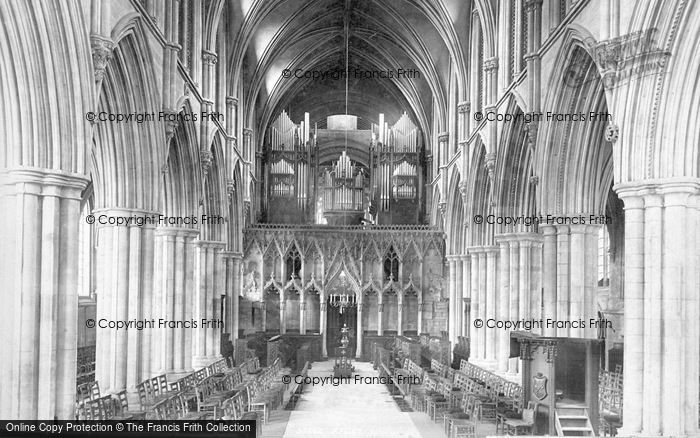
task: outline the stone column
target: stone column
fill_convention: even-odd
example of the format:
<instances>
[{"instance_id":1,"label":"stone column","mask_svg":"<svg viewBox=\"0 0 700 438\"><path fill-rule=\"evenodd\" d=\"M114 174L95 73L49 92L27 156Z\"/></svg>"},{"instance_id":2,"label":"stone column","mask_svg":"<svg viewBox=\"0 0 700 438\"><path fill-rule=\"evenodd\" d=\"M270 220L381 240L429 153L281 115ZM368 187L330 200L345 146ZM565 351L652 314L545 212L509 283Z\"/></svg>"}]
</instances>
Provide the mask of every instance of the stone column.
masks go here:
<instances>
[{"instance_id":1,"label":"stone column","mask_svg":"<svg viewBox=\"0 0 700 438\"><path fill-rule=\"evenodd\" d=\"M700 308L698 298L698 238L700 178L675 178L670 179L618 184L614 188L625 204L625 256L624 327L625 333L624 374L623 429L620 433L626 435L688 436L697 434L698 415L699 331Z\"/></svg>"},{"instance_id":2,"label":"stone column","mask_svg":"<svg viewBox=\"0 0 700 438\"><path fill-rule=\"evenodd\" d=\"M423 331L423 316L424 308L425 304L423 303L422 292L420 292L418 304L417 325L417 333L420 335Z\"/></svg>"},{"instance_id":3,"label":"stone column","mask_svg":"<svg viewBox=\"0 0 700 438\"><path fill-rule=\"evenodd\" d=\"M521 302L519 283L520 272L526 268L521 264L520 255L520 243L517 235L513 235L509 243L509 304L509 320L516 320L527 317L525 314L520 312L522 303ZM508 359L508 373L513 374L518 374L518 364L519 360L516 358ZM508 355L510 355L510 335L508 331L507 347L508 349Z\"/></svg>"},{"instance_id":4,"label":"stone column","mask_svg":"<svg viewBox=\"0 0 700 438\"><path fill-rule=\"evenodd\" d=\"M571 317L569 308L570 294L570 265L569 261L570 253L570 243L569 226L565 225L555 226L557 243L556 263L557 269L557 320L567 320ZM569 337L569 328L557 328L557 336L562 337Z\"/></svg>"},{"instance_id":5,"label":"stone column","mask_svg":"<svg viewBox=\"0 0 700 438\"><path fill-rule=\"evenodd\" d=\"M75 395L77 326L86 322L77 320L78 299L77 294L78 229L81 195L88 182L82 175L49 170L19 168L0 171L0 206L4 214L0 216L0 231L3 251L0 251L0 277L4 282L3 304L0 308L1 347L0 364L0 416L4 419L69 419L73 417Z\"/></svg>"},{"instance_id":6,"label":"stone column","mask_svg":"<svg viewBox=\"0 0 700 438\"><path fill-rule=\"evenodd\" d=\"M472 298L471 305L471 311L470 324L472 324L475 319L480 318L481 306L481 289L479 288L480 276L480 266L479 262L480 258L479 254L474 252L471 248L467 251L469 252L471 268L471 274L470 278ZM475 359L480 357L481 348L479 343L481 330L479 329L470 327L470 361L473 357Z\"/></svg>"},{"instance_id":7,"label":"stone column","mask_svg":"<svg viewBox=\"0 0 700 438\"><path fill-rule=\"evenodd\" d=\"M322 357L326 358L328 357L327 348L327 340L326 336L327 328L327 304L326 300L325 291L322 291L320 297L320 332L322 340Z\"/></svg>"},{"instance_id":8,"label":"stone column","mask_svg":"<svg viewBox=\"0 0 700 438\"><path fill-rule=\"evenodd\" d=\"M240 274L242 254L234 252L228 251L222 253L226 278L225 284L226 298L226 318L225 325L226 329L230 334L232 340L238 339L240 303L239 302L241 285L240 287L241 276Z\"/></svg>"},{"instance_id":9,"label":"stone column","mask_svg":"<svg viewBox=\"0 0 700 438\"><path fill-rule=\"evenodd\" d=\"M127 226L98 225L98 245L97 249L100 275L97 276L97 305L96 320L116 321L141 320L143 308L151 304L142 301L142 291L153 287L144 281L151 279L150 275L143 275L143 268L152 266L152 261L144 258L144 254L152 254L154 241L145 239L153 237L151 224L141 227L135 225ZM142 378L140 360L144 331L128 330L116 330L112 328L102 328L98 326L96 333L96 379L100 384L100 389L104 392L128 389L133 391L136 385ZM146 213L141 211L119 209L98 210L94 214L99 225L102 218L137 216L143 217Z\"/></svg>"},{"instance_id":10,"label":"stone column","mask_svg":"<svg viewBox=\"0 0 700 438\"><path fill-rule=\"evenodd\" d=\"M305 316L306 312L305 305L305 294L303 291L300 295L299 310L300 316L300 334L306 334L306 325Z\"/></svg>"},{"instance_id":11,"label":"stone column","mask_svg":"<svg viewBox=\"0 0 700 438\"><path fill-rule=\"evenodd\" d=\"M485 290L486 296L486 310L484 323L490 319L496 319L497 294L498 286L497 270L498 256L498 252L497 247L485 247L486 263L486 286ZM484 327L486 338L486 343L485 366L491 369L495 369L497 357L496 342L496 336L495 329L488 329Z\"/></svg>"},{"instance_id":12,"label":"stone column","mask_svg":"<svg viewBox=\"0 0 700 438\"><path fill-rule=\"evenodd\" d=\"M221 252L225 246L224 242L206 241L196 241L195 290L195 299L193 317L198 326L194 331L193 354L193 365L196 369L207 365L219 357L219 346L220 320L219 309L221 286Z\"/></svg>"},{"instance_id":13,"label":"stone column","mask_svg":"<svg viewBox=\"0 0 700 438\"><path fill-rule=\"evenodd\" d=\"M402 292L398 292L400 293L397 293L397 334L400 336L404 335L403 334L403 330L402 326L403 320L403 305L404 307L403 301L404 297Z\"/></svg>"},{"instance_id":14,"label":"stone column","mask_svg":"<svg viewBox=\"0 0 700 438\"><path fill-rule=\"evenodd\" d=\"M361 300L357 304L357 330L356 341L356 360L362 360L363 340L363 329L362 320L363 304Z\"/></svg>"},{"instance_id":15,"label":"stone column","mask_svg":"<svg viewBox=\"0 0 700 438\"><path fill-rule=\"evenodd\" d=\"M542 0L524 0L528 18L528 34L527 38L528 52L526 58L526 62L528 74L527 78L528 92L533 111L540 111L540 95L541 91L540 82L540 69L541 61L539 53L541 45L542 11Z\"/></svg>"},{"instance_id":16,"label":"stone column","mask_svg":"<svg viewBox=\"0 0 700 438\"><path fill-rule=\"evenodd\" d=\"M161 227L156 229L154 283L151 315L158 327L151 335L153 347L148 354L153 356L150 366L150 375L168 372L184 372L192 369L191 358L192 333L197 333L198 329L181 329L170 326L171 322L190 321L192 305L194 266L194 239L198 234L198 230L187 228Z\"/></svg>"},{"instance_id":17,"label":"stone column","mask_svg":"<svg viewBox=\"0 0 700 438\"><path fill-rule=\"evenodd\" d=\"M498 270L499 278L499 283L497 291L497 300L496 319L502 321L510 320L509 316L511 303L510 282L510 246L509 235L500 235L496 237L500 254ZM509 355L509 332L503 329L487 328L483 328L488 332L496 332L498 346L497 351L497 372L504 373L508 371Z\"/></svg>"},{"instance_id":18,"label":"stone column","mask_svg":"<svg viewBox=\"0 0 700 438\"><path fill-rule=\"evenodd\" d=\"M539 225L543 235L543 262L541 271L543 278L543 320L552 319L556 320L559 316L557 312L558 308L557 303L557 243L556 228L552 225ZM544 326L542 335L551 337L556 336L556 329Z\"/></svg>"},{"instance_id":19,"label":"stone column","mask_svg":"<svg viewBox=\"0 0 700 438\"><path fill-rule=\"evenodd\" d=\"M449 340L453 346L456 342L456 331L458 327L456 317L457 273L457 262L454 256L448 256L449 272L449 282L448 286L449 300L448 322Z\"/></svg>"},{"instance_id":20,"label":"stone column","mask_svg":"<svg viewBox=\"0 0 700 438\"><path fill-rule=\"evenodd\" d=\"M480 365L483 364L487 357L487 350L486 345L488 342L485 325L489 309L489 304L494 304L489 302L493 300L494 296L488 298L487 286L488 268L487 260L486 247L475 247L469 249L469 253L474 257L478 258L478 268L476 269L477 275L472 275L473 283L477 283L475 289L478 293L475 312L477 319L483 323L482 327L474 329L476 341L476 346L474 353L474 362ZM492 339L492 344L492 348L494 340Z\"/></svg>"},{"instance_id":21,"label":"stone column","mask_svg":"<svg viewBox=\"0 0 700 438\"><path fill-rule=\"evenodd\" d=\"M469 324L471 323L470 308L465 303L470 303L471 295L471 264L469 255L465 255L460 256L462 268L462 290L460 298L462 305L461 309L462 321L459 332L461 336L469 338L470 334Z\"/></svg>"},{"instance_id":22,"label":"stone column","mask_svg":"<svg viewBox=\"0 0 700 438\"><path fill-rule=\"evenodd\" d=\"M286 317L285 313L286 301L286 294L283 288L282 290L279 291L279 307L280 329L280 334L286 334Z\"/></svg>"},{"instance_id":23,"label":"stone column","mask_svg":"<svg viewBox=\"0 0 700 438\"><path fill-rule=\"evenodd\" d=\"M383 322L382 318L383 314L383 299L384 295L381 291L378 294L378 306L377 310L378 314L378 335L381 336L383 335Z\"/></svg>"},{"instance_id":24,"label":"stone column","mask_svg":"<svg viewBox=\"0 0 700 438\"><path fill-rule=\"evenodd\" d=\"M570 288L570 319L575 320L580 319L586 322L586 328L575 328L570 331L570 336L577 337L595 338L597 331L595 327L589 327L590 318L597 319L595 295L597 263L597 226L589 225L570 225L570 232L571 249L570 260L571 283Z\"/></svg>"}]
</instances>

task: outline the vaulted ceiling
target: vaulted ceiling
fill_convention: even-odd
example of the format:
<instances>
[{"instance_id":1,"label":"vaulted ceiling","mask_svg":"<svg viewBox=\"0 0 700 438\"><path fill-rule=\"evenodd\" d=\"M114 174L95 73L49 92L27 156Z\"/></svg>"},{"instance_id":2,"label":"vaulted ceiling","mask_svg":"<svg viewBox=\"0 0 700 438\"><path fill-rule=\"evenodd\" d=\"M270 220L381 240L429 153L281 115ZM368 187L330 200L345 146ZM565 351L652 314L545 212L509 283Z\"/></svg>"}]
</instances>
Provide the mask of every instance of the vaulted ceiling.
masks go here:
<instances>
[{"instance_id":1,"label":"vaulted ceiling","mask_svg":"<svg viewBox=\"0 0 700 438\"><path fill-rule=\"evenodd\" d=\"M393 124L405 110L429 137L435 126L445 122L451 83L462 81L456 71L465 71L466 47L471 0L243 0L231 7L240 9L229 14L229 34L235 38L228 68L235 86L242 90L247 108L252 109L247 115L246 123L261 132L285 108L294 121L303 120L303 112L310 112L311 123L325 119L328 115L345 113L345 78L337 74L345 70L347 40L348 89L348 113L356 115L368 122L377 122L379 113L385 113L386 121ZM389 71L396 73L398 69L415 69L419 74L403 77L366 79L365 75ZM317 79L301 77L307 72L335 73L335 77ZM284 70L289 70L291 77L285 77Z\"/></svg>"}]
</instances>

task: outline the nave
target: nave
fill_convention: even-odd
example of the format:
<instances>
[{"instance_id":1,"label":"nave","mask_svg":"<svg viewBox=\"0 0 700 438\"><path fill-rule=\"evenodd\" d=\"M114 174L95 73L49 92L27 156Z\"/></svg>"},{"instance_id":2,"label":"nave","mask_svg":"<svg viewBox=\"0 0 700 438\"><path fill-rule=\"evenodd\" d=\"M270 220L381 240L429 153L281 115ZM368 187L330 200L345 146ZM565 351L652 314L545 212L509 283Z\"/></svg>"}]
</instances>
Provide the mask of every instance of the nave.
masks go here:
<instances>
[{"instance_id":1,"label":"nave","mask_svg":"<svg viewBox=\"0 0 700 438\"><path fill-rule=\"evenodd\" d=\"M303 423L303 411L284 409L302 388L280 383L281 376L320 368L338 347L338 330L348 325L350 357L361 371L371 360L374 374L420 376L422 384L392 388L406 433L423 432L422 418L445 434L457 434L444 414L455 409L469 434L522 417L511 433L525 433L530 420L546 422L536 432L581 428L610 436L700 436L700 121L699 2L668 0L45 0L0 2L0 146L0 353L0 420L39 420L87 418L256 418L264 432L282 429L284 412ZM337 388L313 388L297 407L315 409L312 397ZM503 402L517 392L520 384L521 404ZM235 354L235 369L221 364Z\"/></svg>"},{"instance_id":2,"label":"nave","mask_svg":"<svg viewBox=\"0 0 700 438\"><path fill-rule=\"evenodd\" d=\"M374 384L357 383L354 378L348 383L342 383L336 386L330 384L307 386L294 410L271 414L269 426L263 428L263 438L309 438L333 436L338 438L353 437L404 437L408 438L431 437L442 437L441 428L435 423L431 422L427 416L399 406L386 386L378 383ZM313 364L308 377L327 377L333 375L333 360L328 360ZM379 377L371 362L355 362L355 375L361 377Z\"/></svg>"}]
</instances>

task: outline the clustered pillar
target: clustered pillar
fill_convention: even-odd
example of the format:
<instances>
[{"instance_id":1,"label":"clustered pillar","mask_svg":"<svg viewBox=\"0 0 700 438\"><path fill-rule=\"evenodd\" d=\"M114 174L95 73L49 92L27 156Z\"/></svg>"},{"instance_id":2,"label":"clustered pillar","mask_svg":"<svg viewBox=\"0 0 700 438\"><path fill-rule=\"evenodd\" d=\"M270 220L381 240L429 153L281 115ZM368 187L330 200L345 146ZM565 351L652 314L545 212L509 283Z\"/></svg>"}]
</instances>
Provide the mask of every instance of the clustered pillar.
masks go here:
<instances>
[{"instance_id":1,"label":"clustered pillar","mask_svg":"<svg viewBox=\"0 0 700 438\"><path fill-rule=\"evenodd\" d=\"M205 366L217 359L219 355L220 327L216 325L208 326L202 326L203 321L215 322L221 319L220 310L220 304L222 288L221 282L222 260L222 252L225 246L224 242L204 241L197 241L195 254L195 279L193 317L198 324L198 328L194 332L194 349L193 366L198 367Z\"/></svg>"},{"instance_id":2,"label":"clustered pillar","mask_svg":"<svg viewBox=\"0 0 700 438\"><path fill-rule=\"evenodd\" d=\"M131 225L127 226L106 225L98 227L97 242L98 266L100 274L97 278L96 339L96 365L95 376L103 391L117 391L134 387L149 370L144 369L141 359L145 353L150 334L148 330L119 330L101 326L102 322L137 320L152 310L151 292L153 283L154 245L154 228L148 225L142 226ZM111 209L94 211L95 216L130 216L140 213L133 210Z\"/></svg>"},{"instance_id":3,"label":"clustered pillar","mask_svg":"<svg viewBox=\"0 0 700 438\"><path fill-rule=\"evenodd\" d=\"M561 321L570 321L583 320L586 324L586 328L544 327L544 335L549 336L587 338L596 338L596 329L588 324L591 318L595 319L597 314L595 297L597 281L597 238L600 225L541 225L543 236L543 302L544 318Z\"/></svg>"},{"instance_id":4,"label":"clustered pillar","mask_svg":"<svg viewBox=\"0 0 700 438\"><path fill-rule=\"evenodd\" d=\"M188 228L163 227L156 229L155 260L155 274L152 316L156 321L188 321L193 318L194 262L194 239L199 234L196 230ZM166 327L153 330L151 374L191 371L193 367L192 360L192 347L195 330Z\"/></svg>"},{"instance_id":5,"label":"clustered pillar","mask_svg":"<svg viewBox=\"0 0 700 438\"><path fill-rule=\"evenodd\" d=\"M4 294L0 314L1 341L0 370L2 381L8 383L0 388L0 416L4 419L35 419L72 418L75 394L78 296L77 291L78 227L81 193L87 184L86 180L75 174L48 170L20 169L4 172L1 176L0 205L6 214L0 216L3 247L0 257L0 276L12 293Z\"/></svg>"},{"instance_id":6,"label":"clustered pillar","mask_svg":"<svg viewBox=\"0 0 700 438\"><path fill-rule=\"evenodd\" d=\"M501 321L527 319L540 319L542 304L541 296L542 242L541 235L534 233L512 233L496 235L497 246L484 246L467 248L468 255L463 257L463 288L465 295L461 297L469 308L464 317L471 327L464 326L465 334L469 336L470 348L470 360L481 366L489 368L501 373L515 374L519 372L517 359L510 359L510 335L508 330L486 327L489 320ZM475 323L482 325L476 328Z\"/></svg>"},{"instance_id":7,"label":"clustered pillar","mask_svg":"<svg viewBox=\"0 0 700 438\"><path fill-rule=\"evenodd\" d=\"M696 434L698 422L698 401L700 340L700 302L698 294L700 287L697 273L699 268L700 182L697 178L678 178L674 179L618 184L614 188L625 204L625 255L624 326L625 334L624 367L623 426L620 435L646 435L686 436Z\"/></svg>"}]
</instances>

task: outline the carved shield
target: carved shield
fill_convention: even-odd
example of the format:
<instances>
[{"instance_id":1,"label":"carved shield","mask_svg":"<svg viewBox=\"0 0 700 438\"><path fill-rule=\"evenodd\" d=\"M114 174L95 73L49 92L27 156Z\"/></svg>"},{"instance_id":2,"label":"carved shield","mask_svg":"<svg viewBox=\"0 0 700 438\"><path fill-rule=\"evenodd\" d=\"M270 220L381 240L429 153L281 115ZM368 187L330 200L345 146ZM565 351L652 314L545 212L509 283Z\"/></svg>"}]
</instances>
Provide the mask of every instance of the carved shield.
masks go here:
<instances>
[{"instance_id":1,"label":"carved shield","mask_svg":"<svg viewBox=\"0 0 700 438\"><path fill-rule=\"evenodd\" d=\"M546 398L548 394L547 391L547 377L539 373L533 377L533 384L532 389L533 395L540 401Z\"/></svg>"}]
</instances>

